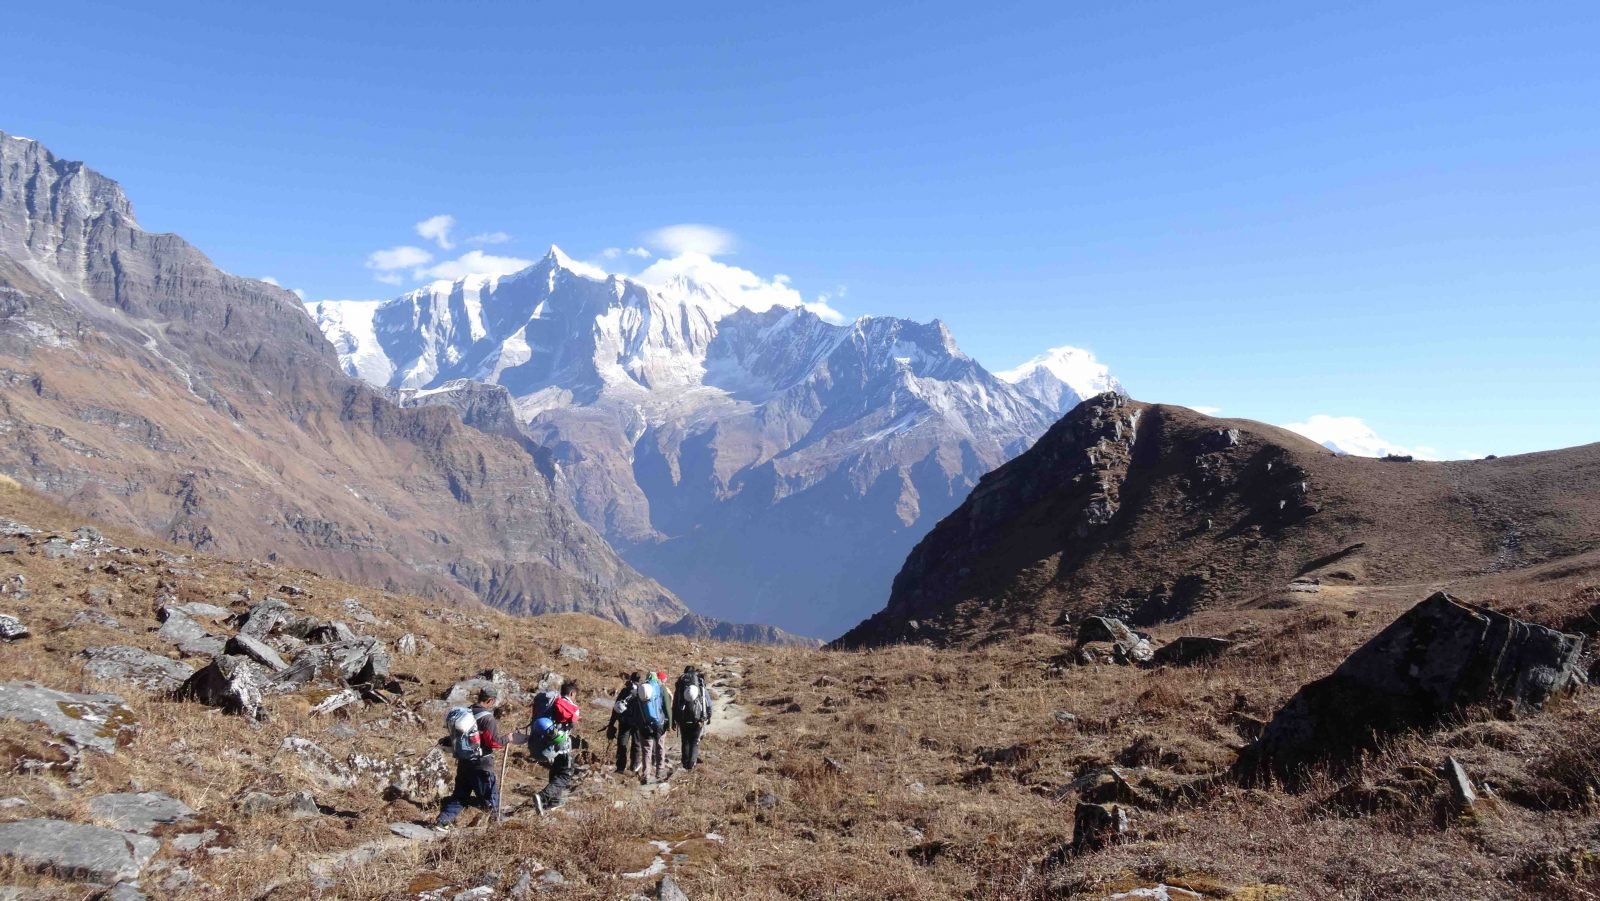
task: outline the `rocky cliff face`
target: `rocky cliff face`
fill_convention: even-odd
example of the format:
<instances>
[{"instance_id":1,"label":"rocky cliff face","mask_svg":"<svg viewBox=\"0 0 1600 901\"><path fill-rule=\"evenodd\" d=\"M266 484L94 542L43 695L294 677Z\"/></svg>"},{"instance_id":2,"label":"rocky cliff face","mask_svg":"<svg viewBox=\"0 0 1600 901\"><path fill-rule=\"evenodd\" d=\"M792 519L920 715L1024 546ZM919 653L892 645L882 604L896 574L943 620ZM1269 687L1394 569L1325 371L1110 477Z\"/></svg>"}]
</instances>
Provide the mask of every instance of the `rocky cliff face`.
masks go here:
<instances>
[{"instance_id":1,"label":"rocky cliff face","mask_svg":"<svg viewBox=\"0 0 1600 901\"><path fill-rule=\"evenodd\" d=\"M1398 463L1339 456L1289 432L1259 423L1212 419L1185 408L1145 404L1108 393L1077 406L1026 453L983 478L963 504L918 543L897 575L889 605L840 639L847 648L906 641L964 645L1028 632L1057 630L1084 613L1108 613L1141 625L1177 620L1201 609L1247 604L1299 577L1348 584L1398 582L1530 565L1600 547L1600 525L1590 519L1600 505L1600 445L1498 460L1445 463Z\"/></svg>"},{"instance_id":2,"label":"rocky cliff face","mask_svg":"<svg viewBox=\"0 0 1600 901\"><path fill-rule=\"evenodd\" d=\"M465 427L451 409L403 407L342 372L334 350L291 292L224 273L180 237L142 231L120 186L79 163L61 160L34 141L0 134L0 435L0 469L95 516L220 553L277 557L351 579L463 598L474 595L516 612L583 611L651 631L690 613L672 594L623 563L556 490L522 437L496 427L495 398L476 398L459 412L489 424L485 432Z\"/></svg>"},{"instance_id":3,"label":"rocky cliff face","mask_svg":"<svg viewBox=\"0 0 1600 901\"><path fill-rule=\"evenodd\" d=\"M834 635L881 602L896 564L920 535L956 506L980 475L1024 450L1076 396L1064 381L1034 367L1026 372L1027 391L996 377L961 352L945 326L876 316L837 326L802 308L741 309L712 287L682 277L665 286L649 286L594 270L553 250L538 264L513 276L436 284L385 303L367 318L366 309L317 307L349 370L422 395L466 378L507 388L526 431L548 449L577 510L633 564L693 601L699 611L724 619L772 622L805 634ZM1109 378L1102 367L1081 359L1069 377Z\"/></svg>"}]
</instances>

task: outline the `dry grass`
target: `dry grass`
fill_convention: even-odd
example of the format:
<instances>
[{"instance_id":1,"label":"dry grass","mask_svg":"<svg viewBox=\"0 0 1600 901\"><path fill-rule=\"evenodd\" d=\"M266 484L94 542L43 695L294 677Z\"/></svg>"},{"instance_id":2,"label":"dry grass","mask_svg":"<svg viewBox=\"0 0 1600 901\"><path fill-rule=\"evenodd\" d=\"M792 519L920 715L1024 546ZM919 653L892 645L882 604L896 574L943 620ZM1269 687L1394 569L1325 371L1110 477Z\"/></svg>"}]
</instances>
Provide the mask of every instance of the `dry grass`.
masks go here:
<instances>
[{"instance_id":1,"label":"dry grass","mask_svg":"<svg viewBox=\"0 0 1600 901\"><path fill-rule=\"evenodd\" d=\"M387 823L432 816L403 801L385 802L372 781L347 791L323 789L274 749L290 734L312 738L337 756L421 757L438 736L425 702L480 668L496 664L528 686L550 669L581 680L588 736L602 745L603 708L590 700L611 691L622 671L700 663L731 683L750 719L743 736L707 739L703 769L674 776L667 794L642 794L630 783L597 774L583 784L564 815L514 818L502 828L464 831L438 844L402 848L341 872L325 898L411 897L410 887L513 885L522 870L558 869L567 880L550 898L621 899L652 884L618 876L650 864L654 841L682 842L674 871L694 899L1031 899L1104 896L1113 890L1166 881L1218 897L1273 897L1271 885L1305 898L1595 897L1595 792L1600 786L1600 710L1589 694L1519 721L1470 720L1426 736L1404 736L1360 763L1349 784L1412 792L1413 804L1353 811L1329 800L1347 786L1321 778L1296 795L1213 783L1247 739L1240 724L1269 716L1300 684L1324 674L1401 610L1407 595L1366 595L1195 619L1181 629L1234 636L1238 646L1215 664L1182 670L1051 666L1070 646L1061 634L1036 634L970 653L902 647L859 653L830 653L645 637L581 615L515 619L484 609L439 610L436 604L269 565L174 555L170 550L59 560L26 553L0 558L5 574L22 573L34 594L13 608L36 632L0 657L0 678L125 694L143 725L137 739L115 755L87 754L78 772L12 773L2 794L25 799L0 816L89 819L85 800L105 791L166 790L224 828L231 853L177 858L169 848L145 882L163 897L186 897L192 889L158 889L172 869L188 869L222 898L301 898L317 892L308 865L387 836ZM307 590L291 602L320 618L349 618L341 602L352 597L382 620L359 628L391 644L408 631L436 649L394 665L415 678L402 703L423 717L420 725L378 706L331 719L310 716L303 698L278 697L264 725L87 678L75 655L86 646L123 643L169 653L153 631L160 593L242 609L286 583ZM1047 867L1046 859L1072 836L1073 779L1096 767L1118 764L1145 800L1134 805L1132 841ZM1440 817L1439 790L1418 775L1452 753L1498 795L1474 822ZM233 805L242 792L309 789L330 814L307 820L242 816ZM0 493L0 514L56 530L76 526L76 518L26 492ZM543 772L517 760L503 794L517 804L542 784ZM48 753L27 730L0 723L0 749ZM1557 585L1541 598L1550 617L1568 615L1570 585ZM123 629L65 624L86 608L116 616ZM59 882L9 868L3 880L69 893ZM583 664L555 658L562 641L591 650Z\"/></svg>"}]
</instances>

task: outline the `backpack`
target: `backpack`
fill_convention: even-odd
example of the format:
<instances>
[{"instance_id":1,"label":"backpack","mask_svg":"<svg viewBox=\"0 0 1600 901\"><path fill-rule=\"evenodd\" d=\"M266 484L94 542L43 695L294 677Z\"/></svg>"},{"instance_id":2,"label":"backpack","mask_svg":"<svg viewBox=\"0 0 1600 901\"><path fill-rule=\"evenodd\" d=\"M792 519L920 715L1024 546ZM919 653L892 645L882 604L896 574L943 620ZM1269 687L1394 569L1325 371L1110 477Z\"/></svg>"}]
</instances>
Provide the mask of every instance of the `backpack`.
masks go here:
<instances>
[{"instance_id":1,"label":"backpack","mask_svg":"<svg viewBox=\"0 0 1600 901\"><path fill-rule=\"evenodd\" d=\"M710 720L709 700L701 674L697 673L685 674L679 678L676 684L676 695L674 718L680 722L704 723Z\"/></svg>"},{"instance_id":2,"label":"backpack","mask_svg":"<svg viewBox=\"0 0 1600 901\"><path fill-rule=\"evenodd\" d=\"M640 684L636 690L634 699L629 705L630 721L634 728L655 735L664 733L667 720L665 712L662 688L658 683L646 681Z\"/></svg>"},{"instance_id":3,"label":"backpack","mask_svg":"<svg viewBox=\"0 0 1600 901\"><path fill-rule=\"evenodd\" d=\"M449 709L444 718L452 754L456 760L466 762L476 761L482 757L481 736L477 717L470 708L457 706Z\"/></svg>"},{"instance_id":4,"label":"backpack","mask_svg":"<svg viewBox=\"0 0 1600 901\"><path fill-rule=\"evenodd\" d=\"M552 689L545 689L535 695L532 702L532 720L537 720L544 717L551 717L557 700L559 696L558 692Z\"/></svg>"},{"instance_id":5,"label":"backpack","mask_svg":"<svg viewBox=\"0 0 1600 901\"><path fill-rule=\"evenodd\" d=\"M570 751L570 738L564 730L558 728L554 722L546 716L535 720L530 728L529 739L529 750L532 757L539 765L549 767L557 757Z\"/></svg>"}]
</instances>

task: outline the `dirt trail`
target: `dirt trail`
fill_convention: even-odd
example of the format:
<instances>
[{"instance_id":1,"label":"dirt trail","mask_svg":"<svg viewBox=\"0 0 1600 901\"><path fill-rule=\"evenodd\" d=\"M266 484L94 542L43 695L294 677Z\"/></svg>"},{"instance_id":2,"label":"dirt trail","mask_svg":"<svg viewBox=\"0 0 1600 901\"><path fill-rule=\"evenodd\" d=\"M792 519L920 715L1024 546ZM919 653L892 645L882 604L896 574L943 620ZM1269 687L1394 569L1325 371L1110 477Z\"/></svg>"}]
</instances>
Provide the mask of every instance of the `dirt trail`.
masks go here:
<instances>
[{"instance_id":1,"label":"dirt trail","mask_svg":"<svg viewBox=\"0 0 1600 901\"><path fill-rule=\"evenodd\" d=\"M732 738L744 735L748 730L747 711L735 701L742 689L743 675L742 662L740 658L723 657L716 660L713 678L709 685L713 695L713 709L712 718L704 733L709 737Z\"/></svg>"}]
</instances>

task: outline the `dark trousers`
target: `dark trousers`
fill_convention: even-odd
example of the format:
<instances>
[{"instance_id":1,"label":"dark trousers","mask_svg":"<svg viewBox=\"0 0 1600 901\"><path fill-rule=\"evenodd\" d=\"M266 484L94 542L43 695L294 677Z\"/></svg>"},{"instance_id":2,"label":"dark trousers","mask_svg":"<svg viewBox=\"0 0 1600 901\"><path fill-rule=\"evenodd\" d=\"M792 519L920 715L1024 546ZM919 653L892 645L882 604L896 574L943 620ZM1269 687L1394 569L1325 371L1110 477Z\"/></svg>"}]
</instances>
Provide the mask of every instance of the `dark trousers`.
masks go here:
<instances>
[{"instance_id":1,"label":"dark trousers","mask_svg":"<svg viewBox=\"0 0 1600 901\"><path fill-rule=\"evenodd\" d=\"M490 767L482 767L478 764L458 763L453 792L445 801L437 821L441 826L453 823L466 806L478 806L490 811L495 809L497 801L496 777L492 767L492 758L490 758Z\"/></svg>"},{"instance_id":2,"label":"dark trousers","mask_svg":"<svg viewBox=\"0 0 1600 901\"><path fill-rule=\"evenodd\" d=\"M698 747L703 729L703 724L696 722L684 722L678 724L681 740L681 758L682 766L687 770L693 769L698 763Z\"/></svg>"},{"instance_id":3,"label":"dark trousers","mask_svg":"<svg viewBox=\"0 0 1600 901\"><path fill-rule=\"evenodd\" d=\"M560 805L571 788L574 780L574 774L570 754L562 754L557 756L550 766L550 774L548 783L538 794L546 809Z\"/></svg>"},{"instance_id":4,"label":"dark trousers","mask_svg":"<svg viewBox=\"0 0 1600 901\"><path fill-rule=\"evenodd\" d=\"M626 728L620 728L617 735L616 771L620 773L626 772L638 763L640 754L633 730Z\"/></svg>"}]
</instances>

